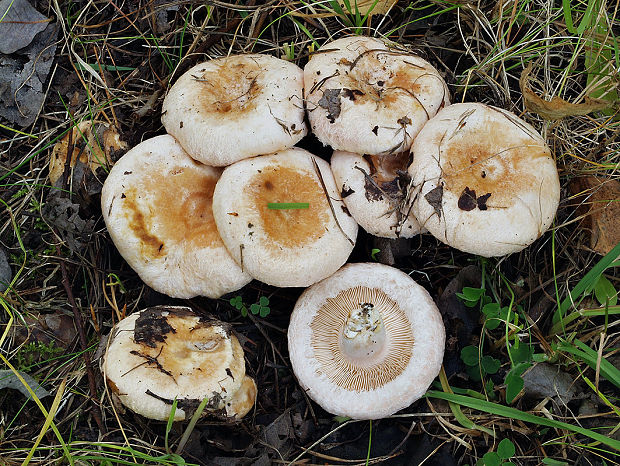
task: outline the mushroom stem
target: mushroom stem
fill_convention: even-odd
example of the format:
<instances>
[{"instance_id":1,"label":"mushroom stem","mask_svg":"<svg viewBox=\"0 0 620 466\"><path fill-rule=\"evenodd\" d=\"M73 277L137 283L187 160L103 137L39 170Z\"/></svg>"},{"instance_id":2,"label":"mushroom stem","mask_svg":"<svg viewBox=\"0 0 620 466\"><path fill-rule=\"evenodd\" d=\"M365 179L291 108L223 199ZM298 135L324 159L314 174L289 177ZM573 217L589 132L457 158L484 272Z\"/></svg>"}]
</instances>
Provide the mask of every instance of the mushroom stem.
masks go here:
<instances>
[{"instance_id":1,"label":"mushroom stem","mask_svg":"<svg viewBox=\"0 0 620 466\"><path fill-rule=\"evenodd\" d=\"M351 359L359 363L368 362L368 358L380 352L384 345L385 337L385 328L379 309L371 303L360 303L359 308L353 309L349 314L344 325L342 334L341 343L343 352Z\"/></svg>"}]
</instances>

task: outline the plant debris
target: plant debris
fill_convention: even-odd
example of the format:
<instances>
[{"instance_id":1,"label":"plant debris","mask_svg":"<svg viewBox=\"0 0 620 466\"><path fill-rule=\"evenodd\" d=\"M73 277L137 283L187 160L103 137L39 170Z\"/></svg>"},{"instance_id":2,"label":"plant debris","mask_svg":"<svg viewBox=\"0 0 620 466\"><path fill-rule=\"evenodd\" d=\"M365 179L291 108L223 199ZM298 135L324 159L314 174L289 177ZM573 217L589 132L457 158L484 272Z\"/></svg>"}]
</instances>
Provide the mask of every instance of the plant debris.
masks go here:
<instances>
[{"instance_id":1,"label":"plant debris","mask_svg":"<svg viewBox=\"0 0 620 466\"><path fill-rule=\"evenodd\" d=\"M318 100L318 105L328 111L327 119L329 119L330 123L334 123L335 119L339 117L341 110L341 101L339 96L342 89L326 89L323 93L323 95L319 101Z\"/></svg>"},{"instance_id":2,"label":"plant debris","mask_svg":"<svg viewBox=\"0 0 620 466\"><path fill-rule=\"evenodd\" d=\"M0 370L0 390L8 388L20 391L24 396L29 397L31 396L27 388L12 370ZM50 393L42 387L39 383L26 373L19 371L19 374L24 380L28 386L35 394L40 399L51 395Z\"/></svg>"},{"instance_id":3,"label":"plant debris","mask_svg":"<svg viewBox=\"0 0 620 466\"><path fill-rule=\"evenodd\" d=\"M589 237L590 248L602 255L609 253L620 241L620 196L620 181L613 179L606 179L594 176L585 176L574 179L570 186L571 192L575 195L578 206L577 213L585 217L582 225Z\"/></svg>"},{"instance_id":4,"label":"plant debris","mask_svg":"<svg viewBox=\"0 0 620 466\"><path fill-rule=\"evenodd\" d=\"M442 211L443 189L443 184L440 184L431 190L424 196L427 202L433 207L436 214L441 218Z\"/></svg>"},{"instance_id":5,"label":"plant debris","mask_svg":"<svg viewBox=\"0 0 620 466\"><path fill-rule=\"evenodd\" d=\"M120 137L118 130L114 127L104 122L86 120L73 127L70 132L54 146L50 159L49 174L50 180L54 185L61 178L67 166L67 159L70 151L71 157L67 168L73 168L78 161L88 166L94 175L99 168L109 169L118 158L123 155L128 146ZM71 151L68 145L71 144Z\"/></svg>"},{"instance_id":6,"label":"plant debris","mask_svg":"<svg viewBox=\"0 0 620 466\"><path fill-rule=\"evenodd\" d=\"M531 62L524 70L521 75L519 82L520 88L523 95L526 109L531 112L535 113L548 120L556 120L571 116L575 116L586 115L593 112L605 110L611 107L611 102L603 100L586 97L583 103L571 103L555 95L550 101L544 100L528 87L529 76L532 70Z\"/></svg>"},{"instance_id":7,"label":"plant debris","mask_svg":"<svg viewBox=\"0 0 620 466\"><path fill-rule=\"evenodd\" d=\"M3 249L0 249L0 293L5 291L8 287L13 277L11 268L9 264L7 259L6 254Z\"/></svg>"},{"instance_id":8,"label":"plant debris","mask_svg":"<svg viewBox=\"0 0 620 466\"><path fill-rule=\"evenodd\" d=\"M36 35L43 31L48 27L50 20L42 14L37 11L27 0L0 0L0 37L2 37L2 41L0 41L0 53L5 54L11 54L28 46L34 39Z\"/></svg>"},{"instance_id":9,"label":"plant debris","mask_svg":"<svg viewBox=\"0 0 620 466\"><path fill-rule=\"evenodd\" d=\"M56 51L56 37L59 29L56 23L49 23L48 19L33 9L26 0L1 0L0 5L0 17L4 18L0 25L0 88L0 116L22 127L30 125L34 122L44 102L47 79Z\"/></svg>"},{"instance_id":10,"label":"plant debris","mask_svg":"<svg viewBox=\"0 0 620 466\"><path fill-rule=\"evenodd\" d=\"M545 363L540 363L535 365L523 374L524 388L524 396L530 398L539 400L546 397L555 399L559 401L564 405L576 398L577 392L575 381L571 375L561 370L556 366Z\"/></svg>"}]
</instances>

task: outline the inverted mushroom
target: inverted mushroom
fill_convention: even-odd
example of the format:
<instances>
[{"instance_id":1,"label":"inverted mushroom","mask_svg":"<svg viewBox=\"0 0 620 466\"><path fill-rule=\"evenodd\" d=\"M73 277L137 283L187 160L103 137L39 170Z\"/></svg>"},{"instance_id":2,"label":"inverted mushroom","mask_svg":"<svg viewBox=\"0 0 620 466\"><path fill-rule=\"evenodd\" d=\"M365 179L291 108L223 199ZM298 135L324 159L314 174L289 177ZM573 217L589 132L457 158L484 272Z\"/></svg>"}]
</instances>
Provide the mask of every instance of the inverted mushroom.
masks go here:
<instances>
[{"instance_id":1,"label":"inverted mushroom","mask_svg":"<svg viewBox=\"0 0 620 466\"><path fill-rule=\"evenodd\" d=\"M304 120L303 89L303 71L295 64L267 55L252 54L224 57L198 64L182 75L171 88L165 98L162 110L162 120L167 132L176 138L191 157L208 165L224 166L245 158L277 151L292 147L308 133Z\"/></svg>"},{"instance_id":2,"label":"inverted mushroom","mask_svg":"<svg viewBox=\"0 0 620 466\"><path fill-rule=\"evenodd\" d=\"M342 38L322 46L321 50L313 55L304 69L305 92L309 119L312 130L322 143L335 149L361 154L390 154L409 150L412 140L426 121L445 105L449 104L447 86L435 68L422 58L403 49L398 49L380 39L356 36Z\"/></svg>"},{"instance_id":3,"label":"inverted mushroom","mask_svg":"<svg viewBox=\"0 0 620 466\"><path fill-rule=\"evenodd\" d=\"M220 237L213 219L211 204L214 188L220 173L219 169L200 164L191 159L171 135L163 135L145 141L127 152L111 170L104 184L101 200L103 216L110 235L119 252L145 283L157 291L173 297L188 298L200 295L216 298L226 293L239 289L251 281L251 277L240 269L227 251Z\"/></svg>"},{"instance_id":4,"label":"inverted mushroom","mask_svg":"<svg viewBox=\"0 0 620 466\"><path fill-rule=\"evenodd\" d=\"M420 233L420 226L405 204L406 190L409 184L407 172L409 151L393 155L377 156L360 155L342 151L334 151L331 160L331 167L336 184L347 207L352 216L363 229L374 236L389 238L410 238Z\"/></svg>"},{"instance_id":5,"label":"inverted mushroom","mask_svg":"<svg viewBox=\"0 0 620 466\"><path fill-rule=\"evenodd\" d=\"M298 300L293 311L288 331L288 345L291 364L299 383L309 396L328 412L357 419L376 419L388 416L408 406L423 395L440 370L444 352L445 332L440 313L427 292L406 274L394 268L376 263L347 264L330 277L308 288Z\"/></svg>"},{"instance_id":6,"label":"inverted mushroom","mask_svg":"<svg viewBox=\"0 0 620 466\"><path fill-rule=\"evenodd\" d=\"M308 286L330 275L345 263L354 246L357 232L357 224L348 213L337 190L329 165L323 160L302 149L293 148L285 151L240 161L226 168L216 186L213 198L213 214L222 239L239 266L253 277L268 284L281 287Z\"/></svg>"},{"instance_id":7,"label":"inverted mushroom","mask_svg":"<svg viewBox=\"0 0 620 466\"><path fill-rule=\"evenodd\" d=\"M543 234L551 225L559 203L560 187L556 165L545 142L532 126L505 110L481 104L469 103L449 106L441 111L425 125L416 138L411 150L413 161L408 170L412 180L413 213L421 224L439 240L459 250L488 257L499 256L522 250Z\"/></svg>"},{"instance_id":8,"label":"inverted mushroom","mask_svg":"<svg viewBox=\"0 0 620 466\"><path fill-rule=\"evenodd\" d=\"M169 418L173 401L178 400L174 420L182 420L190 418L202 400L208 398L205 413L231 418L241 418L253 407L256 396L256 386L252 378L246 375L243 349L227 324L216 320L196 315L190 308L179 306L156 306L133 314L120 321L111 332L102 367L107 384L114 398L133 411L150 419L165 420Z\"/></svg>"}]
</instances>

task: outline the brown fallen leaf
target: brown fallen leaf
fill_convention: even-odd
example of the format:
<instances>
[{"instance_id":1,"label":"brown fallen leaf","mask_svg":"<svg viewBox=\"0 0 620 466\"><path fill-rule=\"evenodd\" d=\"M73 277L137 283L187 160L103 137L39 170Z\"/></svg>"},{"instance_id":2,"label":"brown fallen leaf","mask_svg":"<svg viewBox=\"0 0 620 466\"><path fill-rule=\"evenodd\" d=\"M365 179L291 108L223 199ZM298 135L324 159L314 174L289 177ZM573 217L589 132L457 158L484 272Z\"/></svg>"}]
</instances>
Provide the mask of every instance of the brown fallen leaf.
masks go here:
<instances>
[{"instance_id":1,"label":"brown fallen leaf","mask_svg":"<svg viewBox=\"0 0 620 466\"><path fill-rule=\"evenodd\" d=\"M597 111L601 111L611 107L612 103L603 100L586 97L584 103L571 103L559 97L555 96L549 101L544 100L528 87L529 78L532 68L531 62L524 70L521 75L519 82L520 88L523 95L526 109L531 112L535 113L548 120L557 120L569 116L576 116L585 115Z\"/></svg>"},{"instance_id":2,"label":"brown fallen leaf","mask_svg":"<svg viewBox=\"0 0 620 466\"><path fill-rule=\"evenodd\" d=\"M620 242L620 197L620 181L613 179L606 179L594 176L583 176L571 182L570 190L578 204L577 214L585 216L583 226L590 233L590 248L604 256Z\"/></svg>"},{"instance_id":3,"label":"brown fallen leaf","mask_svg":"<svg viewBox=\"0 0 620 466\"><path fill-rule=\"evenodd\" d=\"M357 9L362 17L367 14L374 15L384 15L388 13L398 0L357 0ZM339 16L332 8L330 12L319 12L311 14L307 14L296 11L291 12L292 15L308 18L321 18ZM343 0L339 0L338 2L345 14L349 13ZM349 0L349 4L351 8L351 13L355 14L355 0Z\"/></svg>"},{"instance_id":4,"label":"brown fallen leaf","mask_svg":"<svg viewBox=\"0 0 620 466\"><path fill-rule=\"evenodd\" d=\"M110 167L117 158L119 154L127 149L127 144L121 140L116 128L100 121L83 121L72 129L71 141L73 145L73 149L70 164L73 169L77 160L89 166L93 173L100 167ZM63 174L67 158L70 133L68 134L54 146L50 159L49 172L50 181L53 185Z\"/></svg>"},{"instance_id":5,"label":"brown fallen leaf","mask_svg":"<svg viewBox=\"0 0 620 466\"><path fill-rule=\"evenodd\" d=\"M50 314L38 313L26 315L23 321L19 321L13 328L14 336L16 344L31 343L39 343L43 345L48 345L53 344L58 348L67 348L75 338L77 334L72 317L58 311Z\"/></svg>"},{"instance_id":6,"label":"brown fallen leaf","mask_svg":"<svg viewBox=\"0 0 620 466\"><path fill-rule=\"evenodd\" d=\"M398 0L357 0L357 8L362 16L366 15L370 12L371 15L383 15L387 14L392 7L396 4ZM354 14L355 12L355 0L350 0L349 2ZM346 13L346 7L344 1L340 0L339 3L342 8Z\"/></svg>"}]
</instances>

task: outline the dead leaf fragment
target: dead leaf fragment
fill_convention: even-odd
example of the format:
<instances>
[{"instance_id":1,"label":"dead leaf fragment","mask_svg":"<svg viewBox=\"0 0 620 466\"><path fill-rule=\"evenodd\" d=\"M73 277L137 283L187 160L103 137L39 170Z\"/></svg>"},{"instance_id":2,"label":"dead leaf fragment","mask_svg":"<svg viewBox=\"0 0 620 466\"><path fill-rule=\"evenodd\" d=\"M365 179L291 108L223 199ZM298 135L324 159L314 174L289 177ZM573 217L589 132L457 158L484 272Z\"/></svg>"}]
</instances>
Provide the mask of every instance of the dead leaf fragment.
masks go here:
<instances>
[{"instance_id":1,"label":"dead leaf fragment","mask_svg":"<svg viewBox=\"0 0 620 466\"><path fill-rule=\"evenodd\" d=\"M398 0L357 0L357 2L350 0L349 3L351 11L350 12L343 0L339 0L338 3L344 14L355 14L357 10L361 16L370 15L387 15ZM308 14L297 11L290 12L292 15L307 18L325 18L339 16L339 13L326 5L323 10L319 10L315 13ZM323 11L328 10L328 12Z\"/></svg>"},{"instance_id":2,"label":"dead leaf fragment","mask_svg":"<svg viewBox=\"0 0 620 466\"><path fill-rule=\"evenodd\" d=\"M544 100L528 87L529 76L532 69L531 62L522 73L519 82L521 91L523 95L526 109L531 112L535 113L548 120L557 120L569 116L576 116L585 115L597 111L601 111L611 107L611 103L603 100L586 97L584 103L570 103L559 97L555 96L549 101Z\"/></svg>"},{"instance_id":3,"label":"dead leaf fragment","mask_svg":"<svg viewBox=\"0 0 620 466\"><path fill-rule=\"evenodd\" d=\"M31 396L27 388L12 370L0 370L0 389L11 388L20 391L24 396L29 397ZM38 398L43 398L51 394L46 390L35 380L30 376L22 371L18 371L19 374Z\"/></svg>"},{"instance_id":4,"label":"dead leaf fragment","mask_svg":"<svg viewBox=\"0 0 620 466\"><path fill-rule=\"evenodd\" d=\"M23 47L11 54L0 53L0 117L7 119L11 123L24 127L33 123L37 116L43 104L48 77L55 55L56 46L55 41L59 28L57 23L52 24L45 22L45 28ZM4 32L0 32L0 43L4 43L8 35Z\"/></svg>"},{"instance_id":5,"label":"dead leaf fragment","mask_svg":"<svg viewBox=\"0 0 620 466\"><path fill-rule=\"evenodd\" d=\"M49 173L50 181L54 184L60 179L64 171L69 150L69 142L70 138L73 148L70 163L72 169L78 160L89 167L94 174L99 167L110 167L118 157L119 153L127 149L127 144L121 140L118 131L114 127L99 121L83 121L73 128L71 137L69 133L60 141L53 148L50 160Z\"/></svg>"},{"instance_id":6,"label":"dead leaf fragment","mask_svg":"<svg viewBox=\"0 0 620 466\"><path fill-rule=\"evenodd\" d=\"M29 45L33 40L36 35L46 29L50 20L40 13L25 0L0 0L0 18L2 18L0 25L0 53L7 54L11 54Z\"/></svg>"},{"instance_id":7,"label":"dead leaf fragment","mask_svg":"<svg viewBox=\"0 0 620 466\"><path fill-rule=\"evenodd\" d=\"M575 381L571 375L550 364L542 363L535 365L523 375L525 396L532 399L541 399L546 397L558 399L561 403L565 404L569 402L577 396L577 391L575 385Z\"/></svg>"},{"instance_id":8,"label":"dead leaf fragment","mask_svg":"<svg viewBox=\"0 0 620 466\"><path fill-rule=\"evenodd\" d=\"M321 98L318 102L318 105L328 111L327 117L330 123L334 123L335 119L339 117L341 110L341 103L339 95L342 89L326 89Z\"/></svg>"},{"instance_id":9,"label":"dead leaf fragment","mask_svg":"<svg viewBox=\"0 0 620 466\"><path fill-rule=\"evenodd\" d=\"M593 176L584 176L573 181L570 186L571 193L576 196L576 201L579 206L577 213L585 216L583 226L590 232L590 248L604 256L620 242L620 205L620 181Z\"/></svg>"},{"instance_id":10,"label":"dead leaf fragment","mask_svg":"<svg viewBox=\"0 0 620 466\"><path fill-rule=\"evenodd\" d=\"M4 292L8 287L12 279L12 271L7 259L6 254L1 248L0 251L0 292Z\"/></svg>"},{"instance_id":11,"label":"dead leaf fragment","mask_svg":"<svg viewBox=\"0 0 620 466\"><path fill-rule=\"evenodd\" d=\"M355 5L362 16L367 14L376 15L384 15L388 13L392 7L396 4L398 0L357 0L357 2L351 1L349 2L353 11L351 12L355 13ZM338 2L345 12L347 12L345 2L342 0Z\"/></svg>"},{"instance_id":12,"label":"dead leaf fragment","mask_svg":"<svg viewBox=\"0 0 620 466\"><path fill-rule=\"evenodd\" d=\"M442 208L443 192L443 185L441 184L431 190L424 196L427 202L434 208L435 212L440 219L441 217Z\"/></svg>"},{"instance_id":13,"label":"dead leaf fragment","mask_svg":"<svg viewBox=\"0 0 620 466\"><path fill-rule=\"evenodd\" d=\"M39 313L26 315L23 322L21 321L14 325L14 340L16 344L35 343L39 343L45 345L53 344L56 348L67 348L78 334L72 317L61 312L55 312L53 313Z\"/></svg>"}]
</instances>

